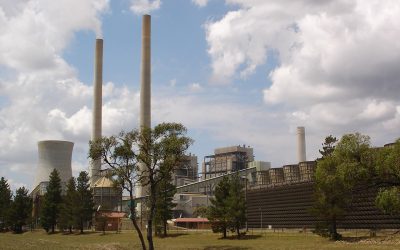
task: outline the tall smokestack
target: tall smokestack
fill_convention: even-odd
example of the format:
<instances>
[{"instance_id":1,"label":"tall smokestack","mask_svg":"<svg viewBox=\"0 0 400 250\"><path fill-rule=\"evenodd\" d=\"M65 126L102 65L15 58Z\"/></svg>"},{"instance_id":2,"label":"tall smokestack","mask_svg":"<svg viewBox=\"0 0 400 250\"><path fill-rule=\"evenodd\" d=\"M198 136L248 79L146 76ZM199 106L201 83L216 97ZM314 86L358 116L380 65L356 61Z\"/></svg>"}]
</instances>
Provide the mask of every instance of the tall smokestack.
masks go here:
<instances>
[{"instance_id":1,"label":"tall smokestack","mask_svg":"<svg viewBox=\"0 0 400 250\"><path fill-rule=\"evenodd\" d=\"M103 78L102 80L103 62L103 39L96 39L95 54L94 80L93 110L92 121L92 141L96 140L101 138L102 134L102 86ZM101 164L101 159L97 160L91 161L90 182L92 187L98 179L100 174Z\"/></svg>"},{"instance_id":2,"label":"tall smokestack","mask_svg":"<svg viewBox=\"0 0 400 250\"><path fill-rule=\"evenodd\" d=\"M145 127L150 128L151 124L151 15L143 15L142 32L142 49L141 72L141 81L140 104L140 127L143 128Z\"/></svg>"},{"instance_id":3,"label":"tall smokestack","mask_svg":"<svg viewBox=\"0 0 400 250\"><path fill-rule=\"evenodd\" d=\"M140 128L151 128L151 15L143 15L142 22L142 47L141 70L141 79L140 102ZM146 188L141 186L137 188L136 196L142 196L146 195ZM143 174L144 167L143 165L140 165Z\"/></svg>"},{"instance_id":4,"label":"tall smokestack","mask_svg":"<svg viewBox=\"0 0 400 250\"><path fill-rule=\"evenodd\" d=\"M297 151L298 162L305 162L306 160L306 151L305 134L305 128L303 127L297 127Z\"/></svg>"}]
</instances>

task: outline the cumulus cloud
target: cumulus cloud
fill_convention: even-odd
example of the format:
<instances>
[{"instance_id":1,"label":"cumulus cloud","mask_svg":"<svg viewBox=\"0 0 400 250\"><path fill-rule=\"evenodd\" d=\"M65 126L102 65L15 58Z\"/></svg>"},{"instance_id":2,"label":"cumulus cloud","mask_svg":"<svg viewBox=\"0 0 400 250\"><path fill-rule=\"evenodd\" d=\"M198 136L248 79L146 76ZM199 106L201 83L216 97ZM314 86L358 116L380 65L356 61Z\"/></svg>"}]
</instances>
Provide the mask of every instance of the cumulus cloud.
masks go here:
<instances>
[{"instance_id":1,"label":"cumulus cloud","mask_svg":"<svg viewBox=\"0 0 400 250\"><path fill-rule=\"evenodd\" d=\"M71 140L76 142L75 149L82 152L87 146L88 137L87 132L90 128L90 112L89 107L93 89L79 80L75 69L62 58L62 54L77 31L90 30L101 36L101 26L100 15L108 10L108 0L72 0L52 1L48 0L26 1L4 0L0 7L0 64L3 73L0 77L1 100L5 100L0 106L0 135L2 139L0 143L0 165L7 173L1 172L6 176L13 172L18 173L19 178L29 185L32 181L37 157L37 140L56 139ZM84 152L84 160L87 152Z\"/></svg>"},{"instance_id":2,"label":"cumulus cloud","mask_svg":"<svg viewBox=\"0 0 400 250\"><path fill-rule=\"evenodd\" d=\"M400 44L395 42L400 36L400 30L398 26L400 13L400 3L396 1L364 1L360 0L342 1L327 1L305 0L298 1L226 0L226 4L230 4L236 8L226 13L222 19L208 22L205 27L209 54L212 61L213 82L229 84L236 77L246 78L269 59L276 61L277 67L266 74L269 81L263 92L265 102L268 106L275 105L287 114L286 118L289 124L304 123L320 133L334 131L340 134L357 130L386 139L397 136L391 128L397 123L399 101L396 94L400 91L400 72L398 68L400 61Z\"/></svg>"},{"instance_id":3,"label":"cumulus cloud","mask_svg":"<svg viewBox=\"0 0 400 250\"><path fill-rule=\"evenodd\" d=\"M208 4L209 0L192 0L193 3L200 7L204 7Z\"/></svg>"},{"instance_id":4,"label":"cumulus cloud","mask_svg":"<svg viewBox=\"0 0 400 250\"><path fill-rule=\"evenodd\" d=\"M161 0L131 0L131 4L130 8L132 12L138 15L145 14L149 14L153 11L159 9L161 5Z\"/></svg>"}]
</instances>

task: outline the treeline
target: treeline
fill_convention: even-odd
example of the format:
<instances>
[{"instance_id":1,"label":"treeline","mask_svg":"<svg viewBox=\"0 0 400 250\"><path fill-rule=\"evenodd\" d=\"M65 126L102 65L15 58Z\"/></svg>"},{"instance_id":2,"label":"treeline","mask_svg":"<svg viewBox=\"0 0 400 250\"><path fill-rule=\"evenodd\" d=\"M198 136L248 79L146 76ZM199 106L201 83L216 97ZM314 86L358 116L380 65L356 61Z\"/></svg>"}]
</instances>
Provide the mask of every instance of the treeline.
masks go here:
<instances>
[{"instance_id":1,"label":"treeline","mask_svg":"<svg viewBox=\"0 0 400 250\"><path fill-rule=\"evenodd\" d=\"M337 231L337 222L344 217L345 212L349 210L352 203L353 194L357 192L363 192L371 188L379 190L375 200L375 204L384 214L396 215L400 215L400 139L393 144L380 148L375 148L371 146L370 140L369 136L358 133L344 135L340 140L332 136L326 137L322 150L320 150L322 157L317 160L317 166L315 174L315 203L313 211L324 223L318 224L316 228L317 233L335 240L340 239L341 235Z\"/></svg>"},{"instance_id":2,"label":"treeline","mask_svg":"<svg viewBox=\"0 0 400 250\"><path fill-rule=\"evenodd\" d=\"M39 197L40 200L39 223L46 232L54 233L56 227L62 231L68 231L72 234L72 230L78 229L82 233L86 225L91 223L94 210L93 194L90 189L88 174L84 171L80 172L79 176L76 180L73 176L67 183L65 192L63 192L61 181L58 171L54 169L50 174L48 186L46 188L46 192L43 197ZM12 231L16 233L22 233L24 226L33 226L32 215L33 204L32 197L28 196L28 189L22 187L17 189L15 195L13 195L7 180L3 176L0 180L0 231Z\"/></svg>"},{"instance_id":3,"label":"treeline","mask_svg":"<svg viewBox=\"0 0 400 250\"><path fill-rule=\"evenodd\" d=\"M31 223L32 201L28 195L28 191L25 187L21 187L16 190L15 195L11 192L10 186L7 180L3 177L1 177L0 182L0 232L10 231L10 230L16 233L20 233L23 231L23 227Z\"/></svg>"},{"instance_id":4,"label":"treeline","mask_svg":"<svg viewBox=\"0 0 400 250\"><path fill-rule=\"evenodd\" d=\"M46 189L46 193L43 197L40 213L40 224L46 232L55 233L55 227L62 231L69 231L71 234L73 229L78 229L82 234L86 224L91 223L94 209L93 195L89 183L89 177L86 171L82 171L76 179L73 177L67 182L65 194L63 196L61 181L58 172L54 169L51 173L49 179L49 183Z\"/></svg>"}]
</instances>

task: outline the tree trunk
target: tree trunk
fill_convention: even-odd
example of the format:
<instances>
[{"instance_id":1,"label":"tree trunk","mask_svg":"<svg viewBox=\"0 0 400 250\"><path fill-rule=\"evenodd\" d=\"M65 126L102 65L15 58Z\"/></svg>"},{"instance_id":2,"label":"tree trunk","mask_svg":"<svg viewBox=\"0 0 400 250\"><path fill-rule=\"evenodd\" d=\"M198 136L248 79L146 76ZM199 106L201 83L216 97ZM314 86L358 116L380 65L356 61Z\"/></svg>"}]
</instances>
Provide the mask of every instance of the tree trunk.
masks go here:
<instances>
[{"instance_id":1,"label":"tree trunk","mask_svg":"<svg viewBox=\"0 0 400 250\"><path fill-rule=\"evenodd\" d=\"M164 236L165 238L167 235L167 222L165 221L163 221Z\"/></svg>"},{"instance_id":2,"label":"tree trunk","mask_svg":"<svg viewBox=\"0 0 400 250\"><path fill-rule=\"evenodd\" d=\"M332 222L332 232L331 239L336 241L338 237L337 236L337 228L336 217L333 217Z\"/></svg>"},{"instance_id":3,"label":"tree trunk","mask_svg":"<svg viewBox=\"0 0 400 250\"><path fill-rule=\"evenodd\" d=\"M240 239L240 235L239 224L236 225L236 230L238 239Z\"/></svg>"},{"instance_id":4,"label":"tree trunk","mask_svg":"<svg viewBox=\"0 0 400 250\"><path fill-rule=\"evenodd\" d=\"M150 198L150 209L148 217L147 239L149 244L149 250L154 250L153 235L152 236L153 219L155 210L156 200L156 193L155 186L154 184L150 184L151 193Z\"/></svg>"},{"instance_id":5,"label":"tree trunk","mask_svg":"<svg viewBox=\"0 0 400 250\"><path fill-rule=\"evenodd\" d=\"M223 238L225 239L227 235L227 230L225 226L223 229Z\"/></svg>"},{"instance_id":6,"label":"tree trunk","mask_svg":"<svg viewBox=\"0 0 400 250\"><path fill-rule=\"evenodd\" d=\"M55 229L55 225L53 224L52 226L51 233L54 233Z\"/></svg>"},{"instance_id":7,"label":"tree trunk","mask_svg":"<svg viewBox=\"0 0 400 250\"><path fill-rule=\"evenodd\" d=\"M146 246L144 240L143 235L137 223L135 218L131 218L132 224L133 222L134 227L136 230L140 239L140 240L142 247L143 250L146 250Z\"/></svg>"},{"instance_id":8,"label":"tree trunk","mask_svg":"<svg viewBox=\"0 0 400 250\"><path fill-rule=\"evenodd\" d=\"M70 224L69 229L69 233L72 234L72 226Z\"/></svg>"}]
</instances>

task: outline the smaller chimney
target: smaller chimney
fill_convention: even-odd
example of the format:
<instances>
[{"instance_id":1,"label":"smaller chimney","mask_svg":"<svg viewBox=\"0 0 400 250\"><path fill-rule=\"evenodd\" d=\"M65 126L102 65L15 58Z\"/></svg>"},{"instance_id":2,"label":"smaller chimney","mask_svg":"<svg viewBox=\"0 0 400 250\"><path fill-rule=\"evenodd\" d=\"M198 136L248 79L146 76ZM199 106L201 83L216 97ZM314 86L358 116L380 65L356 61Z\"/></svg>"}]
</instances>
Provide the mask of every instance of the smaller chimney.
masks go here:
<instances>
[{"instance_id":1,"label":"smaller chimney","mask_svg":"<svg viewBox=\"0 0 400 250\"><path fill-rule=\"evenodd\" d=\"M303 127L297 127L297 152L298 162L305 162L306 160L306 151L305 134L305 128Z\"/></svg>"}]
</instances>

